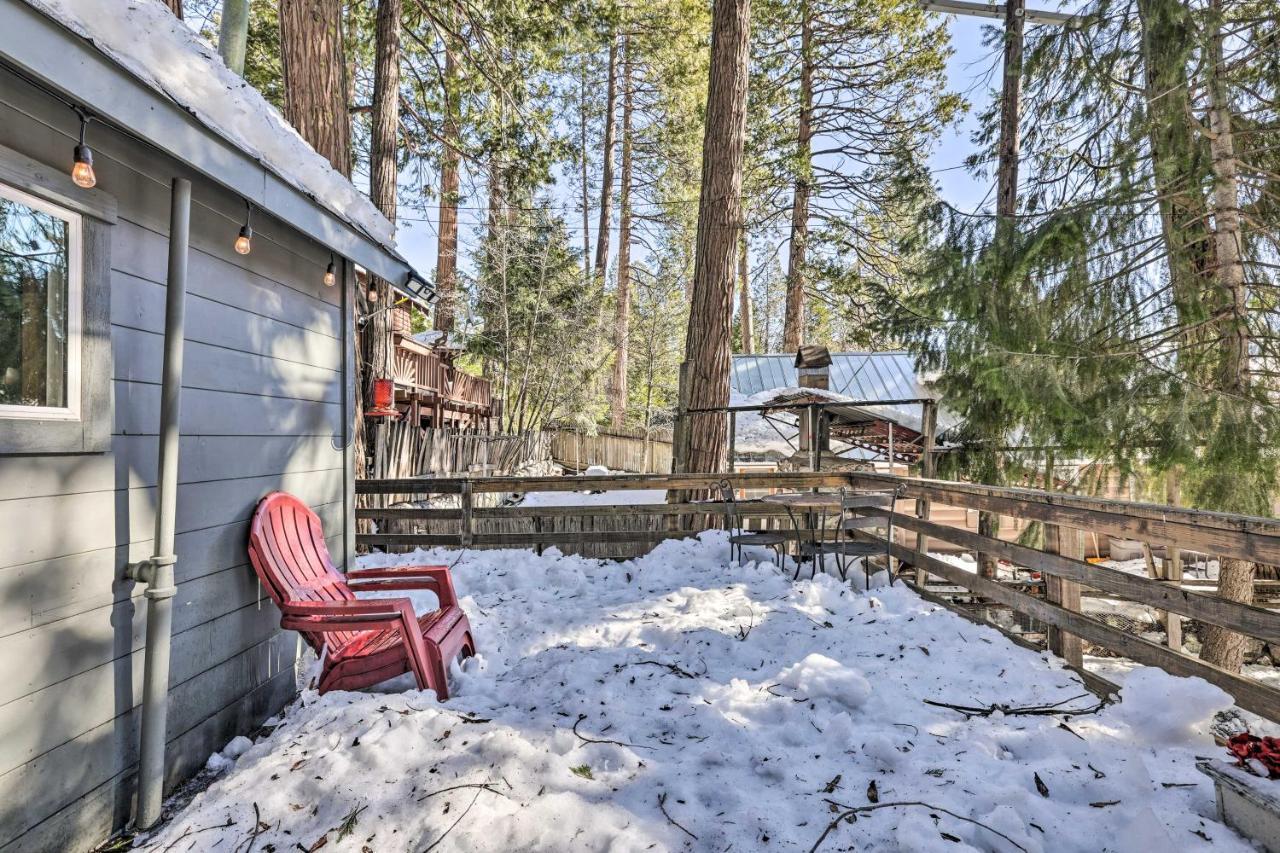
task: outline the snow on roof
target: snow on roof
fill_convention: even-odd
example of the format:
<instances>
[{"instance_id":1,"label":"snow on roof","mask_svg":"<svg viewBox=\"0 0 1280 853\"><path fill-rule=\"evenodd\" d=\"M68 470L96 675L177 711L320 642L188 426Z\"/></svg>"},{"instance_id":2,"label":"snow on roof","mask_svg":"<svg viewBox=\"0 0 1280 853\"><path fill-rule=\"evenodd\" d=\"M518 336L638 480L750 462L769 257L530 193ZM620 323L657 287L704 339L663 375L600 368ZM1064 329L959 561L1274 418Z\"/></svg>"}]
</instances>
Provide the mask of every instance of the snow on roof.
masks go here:
<instances>
[{"instance_id":1,"label":"snow on roof","mask_svg":"<svg viewBox=\"0 0 1280 853\"><path fill-rule=\"evenodd\" d=\"M351 225L388 247L394 244L394 227L358 189L313 149L257 90L226 67L218 53L157 0L26 0L29 5L84 38L122 68L159 93L175 102L208 128Z\"/></svg>"}]
</instances>

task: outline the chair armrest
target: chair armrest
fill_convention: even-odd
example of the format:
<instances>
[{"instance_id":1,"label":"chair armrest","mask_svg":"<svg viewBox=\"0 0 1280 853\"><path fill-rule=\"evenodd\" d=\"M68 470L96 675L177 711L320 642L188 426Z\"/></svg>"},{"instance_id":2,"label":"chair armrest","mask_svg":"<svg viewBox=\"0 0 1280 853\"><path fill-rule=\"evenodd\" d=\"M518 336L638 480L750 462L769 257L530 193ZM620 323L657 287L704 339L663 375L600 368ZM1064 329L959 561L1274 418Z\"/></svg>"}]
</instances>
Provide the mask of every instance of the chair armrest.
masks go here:
<instances>
[{"instance_id":1,"label":"chair armrest","mask_svg":"<svg viewBox=\"0 0 1280 853\"><path fill-rule=\"evenodd\" d=\"M400 566L349 571L346 575L349 588L356 592L374 590L398 590L429 589L436 592L442 610L457 605L457 597L448 566Z\"/></svg>"},{"instance_id":2,"label":"chair armrest","mask_svg":"<svg viewBox=\"0 0 1280 853\"><path fill-rule=\"evenodd\" d=\"M392 628L401 628L411 633L416 625L416 617L410 599L404 598L358 601L354 600L325 602L294 602L281 605L281 625L284 629L326 633Z\"/></svg>"}]
</instances>

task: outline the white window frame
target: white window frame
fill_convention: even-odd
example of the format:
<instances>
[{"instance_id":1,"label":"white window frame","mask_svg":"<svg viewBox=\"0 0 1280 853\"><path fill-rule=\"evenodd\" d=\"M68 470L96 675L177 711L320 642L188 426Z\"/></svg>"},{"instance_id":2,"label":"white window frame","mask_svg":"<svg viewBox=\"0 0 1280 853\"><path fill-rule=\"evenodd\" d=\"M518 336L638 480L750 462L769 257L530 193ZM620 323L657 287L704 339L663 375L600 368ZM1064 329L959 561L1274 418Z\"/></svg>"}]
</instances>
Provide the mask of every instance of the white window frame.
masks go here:
<instances>
[{"instance_id":1,"label":"white window frame","mask_svg":"<svg viewBox=\"0 0 1280 853\"><path fill-rule=\"evenodd\" d=\"M60 407L0 404L0 419L80 421L81 417L81 350L83 288L82 219L80 214L0 182L0 198L18 203L61 220L67 223L67 313L66 358L67 372L65 396L68 405Z\"/></svg>"}]
</instances>

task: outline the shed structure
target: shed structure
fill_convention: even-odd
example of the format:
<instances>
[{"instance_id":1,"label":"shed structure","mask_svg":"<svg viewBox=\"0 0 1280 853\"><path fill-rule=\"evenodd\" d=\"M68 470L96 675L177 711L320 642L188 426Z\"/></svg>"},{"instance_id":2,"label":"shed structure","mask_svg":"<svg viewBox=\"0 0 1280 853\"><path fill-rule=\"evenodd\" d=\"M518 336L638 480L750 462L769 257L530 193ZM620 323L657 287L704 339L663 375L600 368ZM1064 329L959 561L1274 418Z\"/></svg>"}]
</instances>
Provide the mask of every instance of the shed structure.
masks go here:
<instances>
[{"instance_id":1,"label":"shed structure","mask_svg":"<svg viewBox=\"0 0 1280 853\"><path fill-rule=\"evenodd\" d=\"M266 606L245 552L248 521L258 499L276 489L294 493L320 513L332 553L341 562L354 548L354 485L350 439L355 407L353 314L356 263L412 292L421 280L393 247L391 225L160 3L95 0L34 0L0 3L0 734L0 851L88 851L126 823L134 810L146 611L142 585L124 579L127 565L150 557L157 510L157 447L168 286L171 187L190 182L190 216L176 521L176 572L167 721L166 790L192 774L233 736L253 730L295 696L296 637L279 631L277 610ZM85 189L68 176L82 128L93 151L96 186ZM253 208L251 252L241 255L232 247L249 205Z\"/></svg>"}]
</instances>

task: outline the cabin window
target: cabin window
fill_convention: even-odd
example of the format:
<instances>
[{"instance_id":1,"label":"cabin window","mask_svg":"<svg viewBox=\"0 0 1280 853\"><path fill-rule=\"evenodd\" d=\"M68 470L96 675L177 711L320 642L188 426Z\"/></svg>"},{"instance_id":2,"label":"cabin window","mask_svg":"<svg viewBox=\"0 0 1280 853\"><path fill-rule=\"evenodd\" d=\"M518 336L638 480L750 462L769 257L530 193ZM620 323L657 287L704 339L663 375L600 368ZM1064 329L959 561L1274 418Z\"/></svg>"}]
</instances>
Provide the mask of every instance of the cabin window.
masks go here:
<instances>
[{"instance_id":1,"label":"cabin window","mask_svg":"<svg viewBox=\"0 0 1280 853\"><path fill-rule=\"evenodd\" d=\"M0 184L0 419L77 420L80 416L81 215L7 186Z\"/></svg>"}]
</instances>

